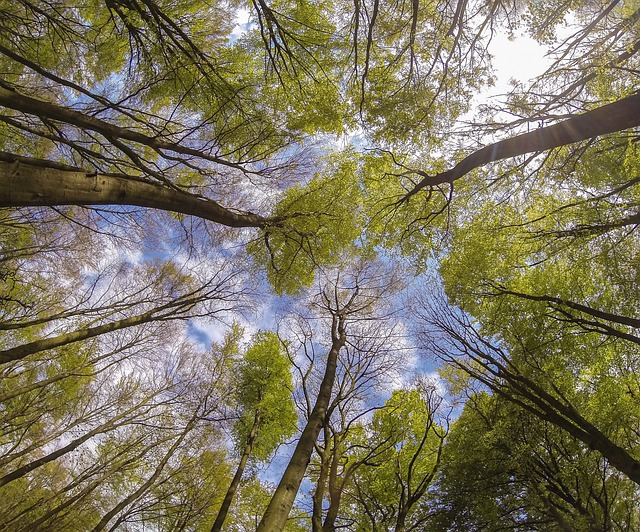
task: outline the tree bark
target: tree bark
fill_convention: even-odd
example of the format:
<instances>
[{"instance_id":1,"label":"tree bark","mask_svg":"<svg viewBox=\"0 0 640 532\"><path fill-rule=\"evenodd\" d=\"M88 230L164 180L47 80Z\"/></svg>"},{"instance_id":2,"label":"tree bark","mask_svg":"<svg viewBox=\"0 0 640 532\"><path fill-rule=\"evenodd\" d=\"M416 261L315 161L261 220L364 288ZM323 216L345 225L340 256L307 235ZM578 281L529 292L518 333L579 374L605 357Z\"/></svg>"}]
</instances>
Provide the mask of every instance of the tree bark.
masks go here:
<instances>
[{"instance_id":1,"label":"tree bark","mask_svg":"<svg viewBox=\"0 0 640 532\"><path fill-rule=\"evenodd\" d=\"M126 205L157 209L195 216L231 227L265 227L267 219L259 215L247 212L232 211L209 199L204 199L189 193L137 178L131 178L100 174L92 175L78 169L63 169L44 166L49 161L33 160L4 153L0 158L0 207L75 205ZM11 158L14 162L5 162Z\"/></svg>"},{"instance_id":2,"label":"tree bark","mask_svg":"<svg viewBox=\"0 0 640 532\"><path fill-rule=\"evenodd\" d=\"M615 468L640 486L640 462L626 450L615 443L579 413L573 405L556 397L532 380L517 372L517 368L510 370L495 357L465 339L455 330L441 323L433 323L457 341L471 359L478 365L473 367L458 360L449 353L443 355L444 359L449 361L506 399L518 405L543 420L550 422L582 442L590 448L597 451ZM499 351L477 335L478 340L486 347ZM487 374L478 369L478 366L486 370ZM458 321L458 326L465 325ZM497 355L504 359L504 354ZM508 367L514 366L509 362Z\"/></svg>"},{"instance_id":3,"label":"tree bark","mask_svg":"<svg viewBox=\"0 0 640 532\"><path fill-rule=\"evenodd\" d=\"M341 502L341 498L344 486L344 482L349 475L348 471L343 471L343 482L339 482L338 467L342 458L342 442L339 434L334 434L333 441L333 451L331 457L331 462L330 466L328 487L329 495L329 504L321 532L331 532L335 531L335 524L340 506Z\"/></svg>"},{"instance_id":4,"label":"tree bark","mask_svg":"<svg viewBox=\"0 0 640 532\"><path fill-rule=\"evenodd\" d=\"M91 532L99 532L105 528L111 519L126 507L134 502L139 498L150 488L160 475L168 462L185 438L194 427L197 421L197 417L193 417L170 448L156 467L152 475L134 492L124 498L108 512L104 515L97 525L93 528Z\"/></svg>"},{"instance_id":5,"label":"tree bark","mask_svg":"<svg viewBox=\"0 0 640 532\"><path fill-rule=\"evenodd\" d=\"M5 364L45 350L52 349L118 330L139 325L161 319L176 319L180 317L179 308L196 304L202 298L196 297L183 300L177 300L144 313L94 327L85 328L56 336L35 341L12 348L0 351L0 364ZM169 309L171 313L158 314Z\"/></svg>"},{"instance_id":6,"label":"tree bark","mask_svg":"<svg viewBox=\"0 0 640 532\"><path fill-rule=\"evenodd\" d=\"M598 429L584 418L570 405L563 404L532 381L524 377L511 374L509 383L516 393L528 400L540 409L528 407L527 403L517 402L522 406L540 418L556 425L584 443L590 448L597 451L608 460L609 464L625 475L636 484L640 485L640 462L624 449L616 444ZM514 402L514 398L500 389L494 387L495 391Z\"/></svg>"},{"instance_id":7,"label":"tree bark","mask_svg":"<svg viewBox=\"0 0 640 532\"><path fill-rule=\"evenodd\" d=\"M273 495L258 527L257 532L272 532L281 531L284 527L310 460L318 436L325 420L325 416L330 400L337 367L337 359L339 352L346 342L346 334L344 326L344 317L333 316L332 345L327 358L327 363L324 375L315 404L287 467Z\"/></svg>"},{"instance_id":8,"label":"tree bark","mask_svg":"<svg viewBox=\"0 0 640 532\"><path fill-rule=\"evenodd\" d=\"M323 424L324 434L324 449L317 451L320 458L320 469L316 483L316 488L312 497L312 515L311 519L312 525L312 532L323 532L322 516L323 510L323 504L326 482L327 484L329 466L328 462L330 454L329 448L330 444L329 435L329 428L327 423Z\"/></svg>"},{"instance_id":9,"label":"tree bark","mask_svg":"<svg viewBox=\"0 0 640 532\"><path fill-rule=\"evenodd\" d=\"M640 93L576 116L556 124L494 143L472 153L450 169L432 176L420 171L415 171L424 178L403 197L404 202L423 188L453 182L475 169L489 163L529 153L544 151L604 135L640 126Z\"/></svg>"},{"instance_id":10,"label":"tree bark","mask_svg":"<svg viewBox=\"0 0 640 532\"><path fill-rule=\"evenodd\" d=\"M260 422L260 416L256 412L253 424L249 433L245 447L235 474L227 491L221 507L211 528L211 532L220 532L222 528L245 469L249 457L252 451Z\"/></svg>"}]
</instances>

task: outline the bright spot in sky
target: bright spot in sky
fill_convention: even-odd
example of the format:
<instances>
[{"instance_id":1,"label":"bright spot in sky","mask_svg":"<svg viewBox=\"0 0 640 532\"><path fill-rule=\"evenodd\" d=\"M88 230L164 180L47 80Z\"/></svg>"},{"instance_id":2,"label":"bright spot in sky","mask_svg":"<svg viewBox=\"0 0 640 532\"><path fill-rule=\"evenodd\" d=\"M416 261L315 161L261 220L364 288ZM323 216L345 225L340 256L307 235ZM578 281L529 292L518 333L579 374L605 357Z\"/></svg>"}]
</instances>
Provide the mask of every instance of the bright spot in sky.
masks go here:
<instances>
[{"instance_id":1,"label":"bright spot in sky","mask_svg":"<svg viewBox=\"0 0 640 532\"><path fill-rule=\"evenodd\" d=\"M247 31L250 25L250 11L246 9L239 9L236 13L235 23L236 24L231 33L230 38L231 42L235 42L239 38Z\"/></svg>"},{"instance_id":2,"label":"bright spot in sky","mask_svg":"<svg viewBox=\"0 0 640 532\"><path fill-rule=\"evenodd\" d=\"M550 59L545 56L545 48L529 37L521 35L512 40L504 33L498 33L493 37L489 49L492 56L496 77L496 85L490 89L490 95L501 94L509 91L511 87L511 80L526 82L544 72L550 63Z\"/></svg>"}]
</instances>

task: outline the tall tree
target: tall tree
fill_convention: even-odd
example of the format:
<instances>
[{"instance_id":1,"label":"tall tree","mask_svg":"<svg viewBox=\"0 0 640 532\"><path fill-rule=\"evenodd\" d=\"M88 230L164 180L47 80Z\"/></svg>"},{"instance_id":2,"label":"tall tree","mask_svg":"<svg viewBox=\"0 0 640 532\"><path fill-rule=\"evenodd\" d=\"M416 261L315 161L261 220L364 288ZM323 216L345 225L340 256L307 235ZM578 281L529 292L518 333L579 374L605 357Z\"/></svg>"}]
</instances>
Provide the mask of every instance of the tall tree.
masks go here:
<instances>
[{"instance_id":1,"label":"tall tree","mask_svg":"<svg viewBox=\"0 0 640 532\"><path fill-rule=\"evenodd\" d=\"M542 420L552 423L600 454L615 468L636 483L640 483L640 464L635 453L637 442L635 434L630 434L618 424L619 417L635 420L637 413L636 405L631 405L626 397L627 388L616 381L625 379L603 377L611 385L597 388L598 393L592 396L586 392L581 383L566 367L567 360L560 356L549 356L549 351L557 347L554 343L538 344L534 338L521 337L519 343L512 346L485 338L465 316L440 304L428 313L426 320L431 324L429 346L441 357L463 373L473 378ZM627 403L617 415L618 419L601 418L603 412L597 407L605 401L620 405ZM590 372L602 365L596 358L585 369ZM603 367L605 373L609 371L609 367ZM609 396L606 401L600 394ZM595 379L603 378L595 374ZM570 335L568 341L575 339Z\"/></svg>"},{"instance_id":2,"label":"tall tree","mask_svg":"<svg viewBox=\"0 0 640 532\"><path fill-rule=\"evenodd\" d=\"M566 434L523 433L543 443L560 442L574 450L590 445L601 453L598 472L613 466L638 482L637 397L638 187L638 35L639 10L632 2L569 2L554 0L518 2L414 1L297 2L260 0L244 3L158 0L87 2L60 0L0 0L0 205L0 331L2 421L0 436L3 489L25 495L5 498L7 520L64 529L76 516L82 527L114 528L143 519L178 529L211 521L215 497L193 496L195 510L171 511L183 481L178 473L181 464L208 463L202 477L225 476L216 437L225 417L211 406L220 393L195 377L183 378L168 366L206 363L200 349L184 337L206 337L201 328L218 319L232 321L252 282L245 274L248 258L278 294L306 295L318 272L371 258L382 247L405 255L417 273L438 264L449 302L432 314L425 344L448 361L450 374L466 375ZM326 474L326 457L342 454L338 421L341 366L356 350L360 319L373 320L363 283L325 289L315 306L325 317L325 372L308 398L306 423L293 458L265 514L262 529L282 529L315 447ZM475 96L492 81L489 42L499 26L514 34L520 27L548 48L551 64L543 75L482 108L479 117L469 118ZM563 513L575 493L544 477L565 498L541 497ZM329 480L331 516L339 506L339 491ZM254 23L240 29L235 15L247 8ZM318 490L313 523L317 529L323 495ZM419 502L393 507L408 517ZM210 452L188 457L187 448L207 446ZM404 480L405 495L421 489ZM25 478L34 478L33 490L22 490ZM352 139L351 149L328 148ZM95 440L108 442L93 456ZM209 363L225 358L213 349ZM122 375L132 379L116 393ZM146 448L154 463L141 462Z\"/></svg>"},{"instance_id":3,"label":"tall tree","mask_svg":"<svg viewBox=\"0 0 640 532\"><path fill-rule=\"evenodd\" d=\"M434 386L423 386L394 391L383 407L375 412L369 426L364 429L369 442L364 444L361 453L368 454L375 449L375 458L356 470L347 492L347 505L349 516L358 530L385 530L392 529L398 532L422 528L429 517L418 510L421 502L425 497L440 466L442 449L447 430L436 420L442 399L438 396Z\"/></svg>"},{"instance_id":4,"label":"tall tree","mask_svg":"<svg viewBox=\"0 0 640 532\"><path fill-rule=\"evenodd\" d=\"M280 339L273 333L262 332L255 335L250 346L235 366L234 371L237 375L236 389L240 417L234 428L238 448L241 455L236 471L211 529L214 532L221 530L250 457L263 462L268 460L278 445L291 436L295 430L297 418L292 397L292 382L289 360L282 351Z\"/></svg>"},{"instance_id":5,"label":"tall tree","mask_svg":"<svg viewBox=\"0 0 640 532\"><path fill-rule=\"evenodd\" d=\"M333 280L329 279L313 300L314 305L320 312L326 323L328 335L330 339L323 375L316 396L311 399L313 405L294 450L257 530L281 530L284 526L310 461L318 437L327 418L336 375L339 357L348 339L347 324L352 321L372 319L384 306L386 296L390 297L395 287L394 278L386 271L379 266L365 263L355 265L354 272L337 273Z\"/></svg>"},{"instance_id":6,"label":"tall tree","mask_svg":"<svg viewBox=\"0 0 640 532\"><path fill-rule=\"evenodd\" d=\"M314 482L312 497L313 503L311 525L314 531L331 530L342 525L341 507L346 489L357 469L372 459L382 450L374 445L366 453L358 453L357 449L363 444L360 438L352 436L354 432L360 436L362 432L362 419L381 406L380 389L395 377L399 379L406 367L403 358L406 351L402 346L403 340L400 323L396 316L389 316L385 318L353 324L350 329L349 339L338 359L334 388L323 426L315 447L317 458L311 461L308 475ZM310 415L323 367L323 357L313 347L314 328L305 320L297 322L296 335L305 339L304 357L300 357L294 362L299 378L298 404L307 417Z\"/></svg>"},{"instance_id":7,"label":"tall tree","mask_svg":"<svg viewBox=\"0 0 640 532\"><path fill-rule=\"evenodd\" d=\"M470 396L459 418L453 425L443 453L442 467L431 497L433 518L426 522L426 530L459 529L493 530L499 527L512 528L575 530L624 530L635 527L638 519L637 502L638 491L632 482L616 471L601 457L591 451L579 441L551 424L524 412L498 395L491 396L484 392Z\"/></svg>"}]
</instances>

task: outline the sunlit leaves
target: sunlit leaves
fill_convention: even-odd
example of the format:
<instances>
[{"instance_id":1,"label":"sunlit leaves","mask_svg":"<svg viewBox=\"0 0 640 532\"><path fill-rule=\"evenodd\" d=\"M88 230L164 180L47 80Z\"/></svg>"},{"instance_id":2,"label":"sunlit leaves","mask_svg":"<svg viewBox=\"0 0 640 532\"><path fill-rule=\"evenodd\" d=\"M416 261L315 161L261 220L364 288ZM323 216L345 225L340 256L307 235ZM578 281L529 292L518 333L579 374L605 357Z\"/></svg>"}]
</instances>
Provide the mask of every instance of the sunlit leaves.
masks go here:
<instances>
[{"instance_id":1,"label":"sunlit leaves","mask_svg":"<svg viewBox=\"0 0 640 532\"><path fill-rule=\"evenodd\" d=\"M362 194L358 179L356 163L350 151L328 155L325 170L313 178L304 186L296 186L288 189L274 208L273 217L277 222L264 229L263 240L252 243L250 250L260 263L266 266L268 279L278 293L295 293L302 287L309 286L313 281L317 267L329 267L337 265L348 253L357 253L354 243L362 231Z\"/></svg>"},{"instance_id":2,"label":"sunlit leaves","mask_svg":"<svg viewBox=\"0 0 640 532\"><path fill-rule=\"evenodd\" d=\"M480 393L471 396L459 418L454 423L443 453L443 464L431 501L434 518L428 522L426 529L436 531L446 529L494 529L501 526L507 527L552 529L559 528L624 530L640 518L637 509L637 494L631 482L610 468L606 461L556 427L530 417L500 397Z\"/></svg>"},{"instance_id":3,"label":"sunlit leaves","mask_svg":"<svg viewBox=\"0 0 640 532\"><path fill-rule=\"evenodd\" d=\"M254 337L251 345L235 368L237 376L237 393L240 410L240 420L235 426L239 448L244 445L253 426L257 423L257 435L251 454L259 461L268 460L278 445L291 436L296 427L297 417L292 398L292 380L289 360L282 349L280 340L276 334L261 332Z\"/></svg>"}]
</instances>

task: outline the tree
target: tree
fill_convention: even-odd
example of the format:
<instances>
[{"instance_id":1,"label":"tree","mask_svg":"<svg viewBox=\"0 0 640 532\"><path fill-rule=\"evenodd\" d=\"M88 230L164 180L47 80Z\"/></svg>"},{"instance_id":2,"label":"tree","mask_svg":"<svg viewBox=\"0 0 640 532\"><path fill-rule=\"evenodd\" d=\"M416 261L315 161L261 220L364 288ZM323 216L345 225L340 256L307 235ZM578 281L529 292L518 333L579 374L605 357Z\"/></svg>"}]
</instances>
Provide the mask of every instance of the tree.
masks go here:
<instances>
[{"instance_id":1,"label":"tree","mask_svg":"<svg viewBox=\"0 0 640 532\"><path fill-rule=\"evenodd\" d=\"M267 461L278 445L291 436L295 429L297 419L291 394L292 384L289 361L282 352L279 338L273 333L263 333L255 334L251 345L242 358L236 365L234 373L238 374L237 392L240 417L234 428L241 455L240 461L211 530L216 531L221 530L250 456L261 461Z\"/></svg>"},{"instance_id":2,"label":"tree","mask_svg":"<svg viewBox=\"0 0 640 532\"><path fill-rule=\"evenodd\" d=\"M633 483L611 468L606 460L586 448L581 442L549 423L523 412L500 396L482 392L468 397L462 415L454 423L443 452L442 467L432 493L433 517L427 524L427 530L457 529L492 530L500 527L511 528L574 530L625 530L633 527L638 518L636 507L637 492Z\"/></svg>"},{"instance_id":3,"label":"tree","mask_svg":"<svg viewBox=\"0 0 640 532\"><path fill-rule=\"evenodd\" d=\"M334 280L329 280L312 300L314 304L325 316L329 339L324 372L316 396L311 399L313 405L292 455L264 514L258 530L279 530L283 528L308 466L318 437L326 421L338 365L338 358L348 340L347 324L352 321L372 319L394 287L394 278L379 267L365 263L355 265L354 272L336 273Z\"/></svg>"},{"instance_id":4,"label":"tree","mask_svg":"<svg viewBox=\"0 0 640 532\"><path fill-rule=\"evenodd\" d=\"M637 481L637 359L638 151L638 9L632 2L420 2L365 0L332 3L255 0L249 3L108 0L103 3L57 0L0 1L0 207L0 313L3 411L0 435L3 488L25 495L7 498L7 519L64 528L75 516L83 528L128 526L137 520L184 528L211 520L215 497L192 493L193 510L172 508L185 481L178 473L181 464L208 463L201 486L209 491L216 471L225 476L217 436L228 420L210 404L220 391L169 370L177 352L209 367L189 337L203 339L202 325L237 320L239 310L256 302L263 274L275 293L306 297L317 276L382 256L391 263L403 255L415 275L438 266L448 301L426 317L429 335L422 343L450 363L445 369L461 388L481 384L546 424L549 434L519 432L539 442L561 442L569 449L596 448L602 456L586 465L610 474L612 466ZM357 341L360 319L381 319L372 309L388 295L382 281L367 295L356 274L354 283L321 290L314 319L325 313L324 378L306 380L306 422L292 460L266 511L262 529L282 529L315 448L321 454L313 526L320 527L325 484L331 493L325 525L330 528L348 484L339 485L336 472L346 451L340 399L352 392L340 371L366 342ZM549 70L529 84L514 84L512 91L467 120L474 99L492 80L489 44L496 27L527 31L550 50ZM412 504L394 504L398 517L430 513L422 496ZM365 474L368 458L384 449L378 444L343 475ZM239 34L235 15L249 7L253 24ZM563 502L544 494L536 499L579 511L565 492ZM150 374L126 382L119 396L114 385L143 367ZM422 490L404 478L405 503ZM189 444L207 447L208 454L188 456ZM214 348L209 361L216 367L226 356ZM32 492L21 489L25 478L35 478ZM146 466L140 458L146 448L155 460ZM591 511L591 523L607 523ZM544 477L555 490L567 487ZM541 475L538 462L527 473ZM498 417L515 413L505 406Z\"/></svg>"},{"instance_id":5,"label":"tree","mask_svg":"<svg viewBox=\"0 0 640 532\"><path fill-rule=\"evenodd\" d=\"M394 391L383 407L375 412L369 425L364 430L366 441L356 453L368 456L367 460L355 473L346 494L349 517L359 530L385 530L392 529L398 532L422 528L429 518L429 514L424 515L419 509L421 500L425 497L440 466L443 443L446 436L446 429L438 425L436 418L442 400L437 394L435 387L418 386L412 389Z\"/></svg>"},{"instance_id":6,"label":"tree","mask_svg":"<svg viewBox=\"0 0 640 532\"><path fill-rule=\"evenodd\" d=\"M432 325L430 344L432 350L453 366L540 419L552 423L600 454L615 468L634 482L639 483L640 463L635 456L635 436L622 429L614 419L598 419L602 413L596 406L603 400L597 396L591 397L566 369L566 360L558 356L546 357L548 350L557 347L552 343L538 344L525 337L512 346L485 338L464 315L440 305L426 314L425 319ZM613 403L625 401L625 389L615 385L615 376L610 387L598 389ZM623 407L619 415L633 419L637 415L635 407ZM600 365L596 358L595 365Z\"/></svg>"},{"instance_id":7,"label":"tree","mask_svg":"<svg viewBox=\"0 0 640 532\"><path fill-rule=\"evenodd\" d=\"M341 508L345 492L358 468L374 458L381 450L375 445L367 453L359 453L358 449L362 444L362 419L381 406L380 389L395 375L399 378L406 366L402 358L405 352L402 346L403 339L398 317L394 314L373 320L361 321L351 324L347 343L337 360L336 377L331 399L322 428L315 446L316 459L311 460L308 476L313 480L311 527L314 531L333 530L343 524ZM303 339L304 357L292 358L299 377L298 405L308 419L312 409L312 402L317 393L317 387L322 378L323 356L314 347L313 336L318 333L308 321L303 318L296 321L297 337Z\"/></svg>"}]
</instances>

